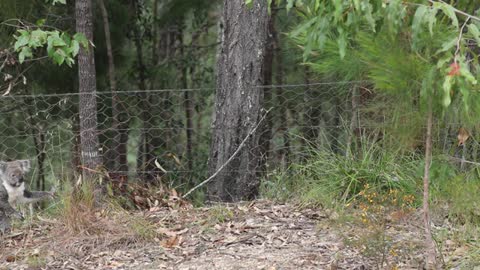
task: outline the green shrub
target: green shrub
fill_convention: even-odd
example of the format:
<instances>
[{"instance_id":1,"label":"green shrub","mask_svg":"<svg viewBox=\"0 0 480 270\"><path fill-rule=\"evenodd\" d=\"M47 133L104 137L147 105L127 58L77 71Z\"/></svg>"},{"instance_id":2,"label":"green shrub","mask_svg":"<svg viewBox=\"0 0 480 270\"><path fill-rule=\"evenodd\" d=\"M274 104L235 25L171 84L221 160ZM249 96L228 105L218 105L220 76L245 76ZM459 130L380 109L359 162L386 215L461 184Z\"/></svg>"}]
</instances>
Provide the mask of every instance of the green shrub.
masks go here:
<instances>
[{"instance_id":1,"label":"green shrub","mask_svg":"<svg viewBox=\"0 0 480 270\"><path fill-rule=\"evenodd\" d=\"M262 194L269 198L284 200L297 199L302 203L308 205L319 205L328 207L346 204L356 197L367 185L380 193L392 190L398 190L406 194L418 194L421 178L418 174L420 160L414 155L402 155L394 151L385 151L380 144L364 143L354 155L337 154L327 149L316 149L311 151L310 158L300 164L292 164L287 170L273 173L263 181Z\"/></svg>"}]
</instances>

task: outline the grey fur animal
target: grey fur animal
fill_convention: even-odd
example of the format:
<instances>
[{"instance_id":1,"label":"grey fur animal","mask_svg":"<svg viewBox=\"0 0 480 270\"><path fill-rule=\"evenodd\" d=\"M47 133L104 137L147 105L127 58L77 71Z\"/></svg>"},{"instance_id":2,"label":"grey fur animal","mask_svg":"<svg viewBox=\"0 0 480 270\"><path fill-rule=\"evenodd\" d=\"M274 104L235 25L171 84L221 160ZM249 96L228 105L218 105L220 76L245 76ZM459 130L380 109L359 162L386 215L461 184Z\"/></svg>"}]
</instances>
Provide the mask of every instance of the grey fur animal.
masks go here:
<instances>
[{"instance_id":1,"label":"grey fur animal","mask_svg":"<svg viewBox=\"0 0 480 270\"><path fill-rule=\"evenodd\" d=\"M12 207L19 203L32 203L40 201L53 196L53 192L37 191L28 191L25 187L24 176L30 169L30 160L15 160L17 161L5 162L0 162L0 232L4 233L10 229L10 219L12 216L23 220L23 215Z\"/></svg>"}]
</instances>

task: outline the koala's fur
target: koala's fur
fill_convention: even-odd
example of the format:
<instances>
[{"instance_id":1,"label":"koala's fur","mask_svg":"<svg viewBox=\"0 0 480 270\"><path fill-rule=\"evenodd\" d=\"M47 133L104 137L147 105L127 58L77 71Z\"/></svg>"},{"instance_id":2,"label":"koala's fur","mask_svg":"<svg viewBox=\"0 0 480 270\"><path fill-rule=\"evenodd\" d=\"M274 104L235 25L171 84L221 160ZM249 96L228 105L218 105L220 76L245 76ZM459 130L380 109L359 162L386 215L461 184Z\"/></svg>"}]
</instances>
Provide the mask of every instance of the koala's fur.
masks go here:
<instances>
[{"instance_id":1,"label":"koala's fur","mask_svg":"<svg viewBox=\"0 0 480 270\"><path fill-rule=\"evenodd\" d=\"M5 162L0 162L0 232L3 233L10 228L10 217L14 216L23 220L23 216L12 207L13 206L19 203L32 203L40 201L52 196L52 192L46 192L42 191L32 192L26 190L25 185L24 176L30 169L30 160L15 160L17 161Z\"/></svg>"}]
</instances>

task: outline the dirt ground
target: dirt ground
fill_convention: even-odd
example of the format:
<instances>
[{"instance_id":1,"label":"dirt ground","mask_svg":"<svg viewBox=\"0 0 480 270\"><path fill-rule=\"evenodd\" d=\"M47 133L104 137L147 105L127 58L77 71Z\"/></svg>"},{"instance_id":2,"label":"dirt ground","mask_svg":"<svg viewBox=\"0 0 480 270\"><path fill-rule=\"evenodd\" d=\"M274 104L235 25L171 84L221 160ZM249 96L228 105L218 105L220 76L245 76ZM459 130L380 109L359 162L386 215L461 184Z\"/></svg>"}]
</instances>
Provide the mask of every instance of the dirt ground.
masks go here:
<instances>
[{"instance_id":1,"label":"dirt ground","mask_svg":"<svg viewBox=\"0 0 480 270\"><path fill-rule=\"evenodd\" d=\"M129 231L100 229L95 233L68 234L61 228L66 226L57 220L41 218L27 227L14 229L10 235L3 236L0 248L0 269L186 269L263 269L267 270L282 269L422 269L422 231L417 213L401 219L385 227L380 237L368 227L341 217L337 213L320 209L301 209L292 205L273 203L269 201L260 200L252 202L217 205L203 208L181 207L154 207L146 211L129 213L129 222L117 220L101 226L123 226L133 220L148 220L148 225L140 223L134 226L136 233L132 236ZM458 259L453 256L446 259L451 263ZM453 247L452 255L458 249Z\"/></svg>"}]
</instances>

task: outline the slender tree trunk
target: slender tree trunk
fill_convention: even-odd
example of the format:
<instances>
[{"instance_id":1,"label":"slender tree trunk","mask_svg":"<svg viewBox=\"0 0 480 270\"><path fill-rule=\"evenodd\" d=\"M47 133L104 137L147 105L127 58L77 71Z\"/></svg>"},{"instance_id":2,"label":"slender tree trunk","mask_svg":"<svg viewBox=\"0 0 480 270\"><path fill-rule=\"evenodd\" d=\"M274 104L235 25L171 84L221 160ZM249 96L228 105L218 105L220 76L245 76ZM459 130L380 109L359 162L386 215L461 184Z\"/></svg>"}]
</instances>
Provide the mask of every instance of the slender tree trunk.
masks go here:
<instances>
[{"instance_id":1,"label":"slender tree trunk","mask_svg":"<svg viewBox=\"0 0 480 270\"><path fill-rule=\"evenodd\" d=\"M224 0L223 14L224 26L222 47L217 64L217 85L215 101L215 114L209 163L209 174L216 172L232 155L261 119L261 108L263 101L263 91L257 87L263 85L263 76L262 67L267 37L267 26L268 22L267 1L257 1L250 9L245 5L245 0ZM249 135L249 139L234 159L208 185L208 198L212 200L233 201L255 198L258 193L259 179L256 172L260 166L259 133Z\"/></svg>"},{"instance_id":2,"label":"slender tree trunk","mask_svg":"<svg viewBox=\"0 0 480 270\"><path fill-rule=\"evenodd\" d=\"M278 104L277 104L279 111L279 129L282 133L283 141L283 145L280 151L281 160L283 164L284 168L287 168L289 163L290 157L290 137L288 132L289 128L288 121L288 114L289 108L288 101L286 97L285 89L281 87L284 83L284 75L283 58L280 41L277 34L275 37L275 48L276 46L275 57L276 65L275 80L276 84L280 86L275 88L277 93Z\"/></svg>"},{"instance_id":3,"label":"slender tree trunk","mask_svg":"<svg viewBox=\"0 0 480 270\"><path fill-rule=\"evenodd\" d=\"M93 176L92 171L96 170L101 163L101 157L99 153L99 140L97 134L97 112L96 89L96 78L94 54L94 47L89 45L88 49L81 47L79 52L78 59L79 93L80 91L79 102L80 128L81 148L81 158L84 169L83 172L85 177L90 178ZM93 40L93 29L92 6L91 0L76 0L75 10L76 26L77 33L83 33L91 43Z\"/></svg>"},{"instance_id":4,"label":"slender tree trunk","mask_svg":"<svg viewBox=\"0 0 480 270\"><path fill-rule=\"evenodd\" d=\"M427 132L425 142L425 158L424 175L423 182L424 186L423 193L423 211L424 223L426 246L426 263L427 269L436 269L436 254L435 245L432 238L429 210L429 189L430 173L430 169L432 158L432 131L433 121L432 98L431 93L428 98L427 125Z\"/></svg>"},{"instance_id":5,"label":"slender tree trunk","mask_svg":"<svg viewBox=\"0 0 480 270\"><path fill-rule=\"evenodd\" d=\"M180 57L182 60L179 66L181 87L184 91L184 105L186 121L186 129L185 129L187 141L186 144L186 155L188 171L192 173L193 167L193 158L192 154L193 150L193 104L190 96L190 92L187 90L188 86L188 80L187 76L188 72L188 68L186 64L187 61L184 48L183 37L183 30L179 23L180 29L178 35L180 50Z\"/></svg>"},{"instance_id":6,"label":"slender tree trunk","mask_svg":"<svg viewBox=\"0 0 480 270\"><path fill-rule=\"evenodd\" d=\"M351 113L350 128L349 133L347 139L347 143L346 156L348 157L354 154L352 152L352 147L356 145L352 142L355 140L356 142L356 129L358 129L358 123L359 117L358 111L359 101L359 96L358 85L353 85L351 97Z\"/></svg>"},{"instance_id":7,"label":"slender tree trunk","mask_svg":"<svg viewBox=\"0 0 480 270\"><path fill-rule=\"evenodd\" d=\"M264 100L265 108L269 109L273 106L272 102L273 78L273 64L276 46L276 32L275 25L276 9L272 9L272 11L268 21L268 31L267 42L263 66L263 82L265 86L263 89L264 95ZM259 176L260 177L266 174L268 157L269 157L270 143L272 136L272 114L267 115L260 131L260 136L259 141L261 157L260 159Z\"/></svg>"},{"instance_id":8,"label":"slender tree trunk","mask_svg":"<svg viewBox=\"0 0 480 270\"><path fill-rule=\"evenodd\" d=\"M44 133L39 126L32 125L32 135L35 147L36 154L37 160L37 171L38 169L36 185L37 190L41 190L44 191L45 189L45 173L44 162L46 157L45 148L45 135Z\"/></svg>"},{"instance_id":9,"label":"slender tree trunk","mask_svg":"<svg viewBox=\"0 0 480 270\"><path fill-rule=\"evenodd\" d=\"M127 119L121 119L122 110L121 107L120 100L117 93L117 85L115 67L112 47L108 14L106 7L103 0L98 0L103 18L103 23L105 35L105 40L107 49L108 65L108 73L110 88L112 96L112 119L113 141L113 145L107 150L106 157L111 165L108 169L115 171L120 171L124 173L128 171L127 156L127 151L128 133L126 130L128 127Z\"/></svg>"},{"instance_id":10,"label":"slender tree trunk","mask_svg":"<svg viewBox=\"0 0 480 270\"><path fill-rule=\"evenodd\" d=\"M82 173L81 166L81 143L80 128L79 119L75 116L73 120L72 118L72 133L74 137L73 141L73 145L71 150L72 152L72 156L71 163L73 170L74 168L72 182L75 183L77 177Z\"/></svg>"},{"instance_id":11,"label":"slender tree trunk","mask_svg":"<svg viewBox=\"0 0 480 270\"><path fill-rule=\"evenodd\" d=\"M155 157L153 153L152 140L151 131L152 133L152 119L150 101L149 95L145 92L141 92L140 97L140 103L142 110L141 116L142 126L142 130L140 138L137 160L137 172L145 172L141 173L146 181L151 181L153 180L151 172L155 170L154 161ZM138 24L133 27L134 40L137 56L138 82L139 90L144 91L147 89L146 65L145 65L143 57L143 49L140 30ZM138 17L140 12L136 1L133 1L135 11Z\"/></svg>"},{"instance_id":12,"label":"slender tree trunk","mask_svg":"<svg viewBox=\"0 0 480 270\"><path fill-rule=\"evenodd\" d=\"M319 134L319 127L321 116L321 104L314 101L318 99L318 91L316 92L310 88L310 70L305 66L304 74L306 87L305 92L304 100L307 105L305 109L304 117L304 121L305 125L303 132L305 140L307 144L315 144Z\"/></svg>"}]
</instances>

